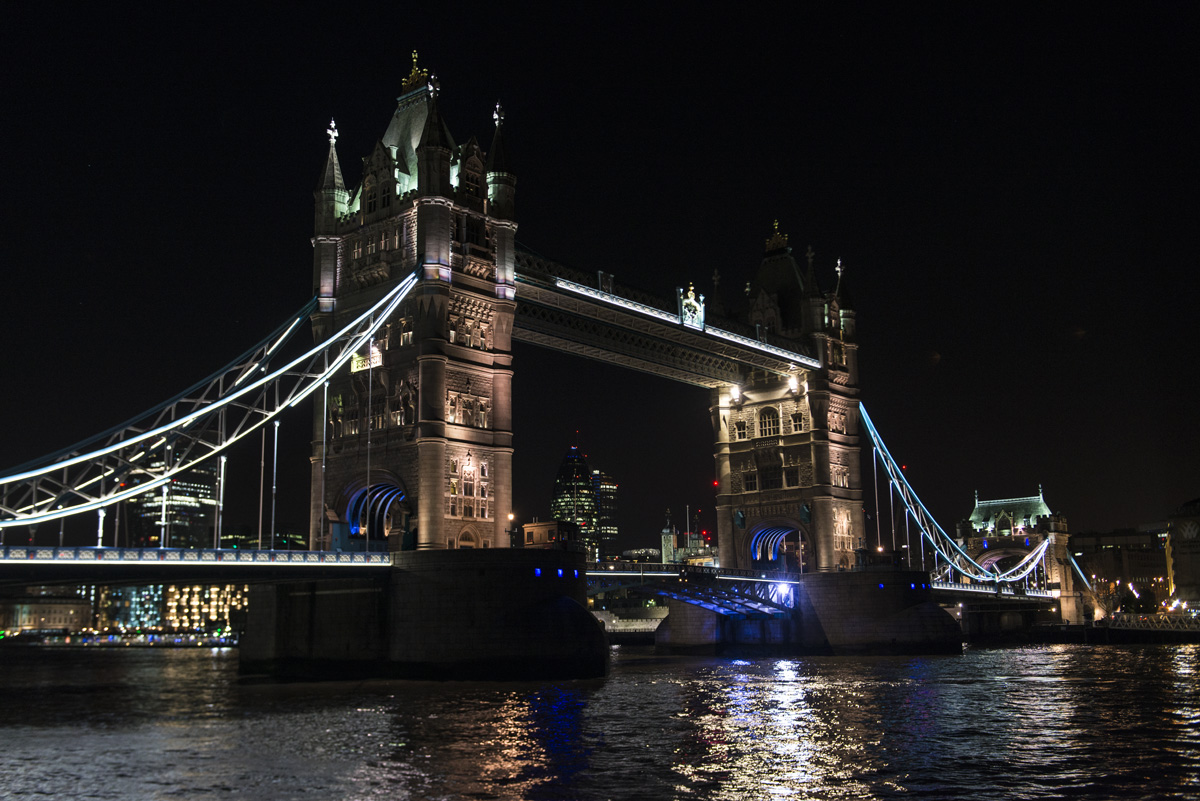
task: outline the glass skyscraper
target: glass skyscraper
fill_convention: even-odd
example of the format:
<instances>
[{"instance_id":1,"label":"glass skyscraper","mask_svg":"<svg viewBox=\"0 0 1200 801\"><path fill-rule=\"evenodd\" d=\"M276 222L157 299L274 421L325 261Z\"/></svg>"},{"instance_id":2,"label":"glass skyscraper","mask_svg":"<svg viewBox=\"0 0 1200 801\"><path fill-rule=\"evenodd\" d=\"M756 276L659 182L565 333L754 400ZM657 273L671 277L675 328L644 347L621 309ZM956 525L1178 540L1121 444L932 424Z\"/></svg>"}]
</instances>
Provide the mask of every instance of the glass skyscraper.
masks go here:
<instances>
[{"instance_id":1,"label":"glass skyscraper","mask_svg":"<svg viewBox=\"0 0 1200 801\"><path fill-rule=\"evenodd\" d=\"M555 520L571 522L578 526L580 542L586 549L591 561L599 561L600 549L599 514L592 472L587 465L586 458L576 446L571 446L557 472L551 504L551 512Z\"/></svg>"},{"instance_id":2,"label":"glass skyscraper","mask_svg":"<svg viewBox=\"0 0 1200 801\"><path fill-rule=\"evenodd\" d=\"M616 539L618 533L617 516L617 495L618 485L612 477L600 470L594 469L592 473L592 484L597 506L598 518L597 528L601 558L609 558L617 553Z\"/></svg>"}]
</instances>

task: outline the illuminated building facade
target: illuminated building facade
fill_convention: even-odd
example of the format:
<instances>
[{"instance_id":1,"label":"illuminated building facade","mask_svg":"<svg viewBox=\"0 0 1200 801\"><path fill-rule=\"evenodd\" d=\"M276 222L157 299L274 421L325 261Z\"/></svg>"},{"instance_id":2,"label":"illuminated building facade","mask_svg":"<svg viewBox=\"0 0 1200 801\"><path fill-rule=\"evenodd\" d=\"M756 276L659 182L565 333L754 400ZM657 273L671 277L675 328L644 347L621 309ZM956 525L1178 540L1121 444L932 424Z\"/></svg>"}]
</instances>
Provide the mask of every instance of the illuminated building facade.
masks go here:
<instances>
[{"instance_id":1,"label":"illuminated building facade","mask_svg":"<svg viewBox=\"0 0 1200 801\"><path fill-rule=\"evenodd\" d=\"M326 547L337 536L387 543L394 550L507 547L512 479L511 338L515 308L514 223L515 178L508 166L502 139L503 111L496 106L492 143L486 154L474 137L457 145L439 111L437 79L416 65L416 56L385 131L364 159L358 186L346 186L336 151L337 128L330 124L328 155L316 188L313 280L319 306L312 318L315 339L321 343L411 273L418 274L416 286L370 344L315 402L309 540L313 548Z\"/></svg>"},{"instance_id":2,"label":"illuminated building facade","mask_svg":"<svg viewBox=\"0 0 1200 801\"><path fill-rule=\"evenodd\" d=\"M164 622L169 629L177 631L202 632L215 632L229 629L231 614L245 608L248 587L235 585L197 585L181 586L169 585L165 588L164 601Z\"/></svg>"},{"instance_id":3,"label":"illuminated building facade","mask_svg":"<svg viewBox=\"0 0 1200 801\"><path fill-rule=\"evenodd\" d=\"M597 507L597 533L601 558L609 558L616 554L616 541L618 533L617 515L618 501L617 496L618 484L612 477L600 470L594 469L592 473L592 484Z\"/></svg>"},{"instance_id":4,"label":"illuminated building facade","mask_svg":"<svg viewBox=\"0 0 1200 801\"><path fill-rule=\"evenodd\" d=\"M135 547L213 548L217 514L218 462L211 460L177 476L159 490L144 493L125 502L122 512L124 525L128 526L128 542ZM131 479L135 483L152 478L149 473ZM161 468L161 462L152 467Z\"/></svg>"},{"instance_id":5,"label":"illuminated building facade","mask_svg":"<svg viewBox=\"0 0 1200 801\"><path fill-rule=\"evenodd\" d=\"M717 530L720 565L725 568L784 567L795 570L800 563L824 570L849 569L855 562L855 552L864 539L863 497L860 476L860 434L856 316L849 303L839 261L837 283L833 291L822 291L817 283L813 251L807 251L807 269L800 267L777 224L756 276L732 302L721 301L719 276L714 274L713 297L705 308L704 296L681 295L680 305L685 314L689 303L699 310L690 317L744 330L760 342L814 357L820 366L797 365L787 376L766 370L750 370L739 383L713 390L711 405L717 482Z\"/></svg>"},{"instance_id":6,"label":"illuminated building facade","mask_svg":"<svg viewBox=\"0 0 1200 801\"><path fill-rule=\"evenodd\" d=\"M593 481L593 473L589 468L585 457L576 446L571 446L563 460L556 474L551 502L551 513L554 520L569 522L577 526L579 540L586 549L591 561L598 561L600 552L599 521L599 511Z\"/></svg>"},{"instance_id":7,"label":"illuminated building facade","mask_svg":"<svg viewBox=\"0 0 1200 801\"><path fill-rule=\"evenodd\" d=\"M99 629L104 630L116 630L122 632L136 633L161 631L164 626L164 587L160 585L102 587L99 605L100 613Z\"/></svg>"},{"instance_id":8,"label":"illuminated building facade","mask_svg":"<svg viewBox=\"0 0 1200 801\"><path fill-rule=\"evenodd\" d=\"M1086 611L1081 597L1076 589L1071 559L1067 520L1063 515L1050 511L1039 485L1039 495L995 500L981 500L976 492L975 506L969 518L959 523L955 532L958 542L976 562L989 571L1001 573L1017 564L1044 541L1048 541L1046 553L1028 579L1032 585L1059 593L1062 618L1068 621L1081 622Z\"/></svg>"},{"instance_id":9,"label":"illuminated building facade","mask_svg":"<svg viewBox=\"0 0 1200 801\"><path fill-rule=\"evenodd\" d=\"M532 548L570 548L581 541L579 527L572 522L555 520L542 522L535 520L522 526L522 532L524 536L523 547Z\"/></svg>"},{"instance_id":10,"label":"illuminated building facade","mask_svg":"<svg viewBox=\"0 0 1200 801\"><path fill-rule=\"evenodd\" d=\"M88 600L75 596L37 595L0 599L0 633L13 634L24 631L37 632L73 633L92 627L92 605Z\"/></svg>"},{"instance_id":11,"label":"illuminated building facade","mask_svg":"<svg viewBox=\"0 0 1200 801\"><path fill-rule=\"evenodd\" d=\"M1182 602L1187 602L1193 609L1200 605L1200 497L1182 505L1169 517L1167 529L1166 550L1170 596Z\"/></svg>"}]
</instances>

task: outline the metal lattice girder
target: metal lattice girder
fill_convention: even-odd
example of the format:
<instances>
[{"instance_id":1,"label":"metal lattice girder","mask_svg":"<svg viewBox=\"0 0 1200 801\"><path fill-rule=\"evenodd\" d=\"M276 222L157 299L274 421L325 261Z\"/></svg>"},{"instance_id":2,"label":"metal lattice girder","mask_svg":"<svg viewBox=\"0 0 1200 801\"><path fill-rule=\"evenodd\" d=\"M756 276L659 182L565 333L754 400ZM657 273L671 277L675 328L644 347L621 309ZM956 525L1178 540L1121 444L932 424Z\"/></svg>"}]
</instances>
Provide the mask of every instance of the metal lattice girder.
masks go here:
<instances>
[{"instance_id":1,"label":"metal lattice girder","mask_svg":"<svg viewBox=\"0 0 1200 801\"><path fill-rule=\"evenodd\" d=\"M906 509L924 538L951 569L973 580L988 583L1013 583L1021 581L1036 568L1048 548L1049 540L1045 540L1014 567L1002 573L990 571L970 557L964 549L943 530L926 508L907 481L902 470L890 454L862 404L859 408L860 417L876 451L877 457L887 473L891 486L899 495Z\"/></svg>"},{"instance_id":2,"label":"metal lattice girder","mask_svg":"<svg viewBox=\"0 0 1200 801\"><path fill-rule=\"evenodd\" d=\"M709 588L689 587L678 587L670 589L657 585L646 585L637 591L666 597L702 607L723 615L737 619L766 619L784 617L786 610L777 609L774 605Z\"/></svg>"},{"instance_id":3,"label":"metal lattice girder","mask_svg":"<svg viewBox=\"0 0 1200 801\"><path fill-rule=\"evenodd\" d=\"M363 313L325 341L280 365L282 348L317 306L312 300L252 350L203 381L136 418L77 445L15 469L11 474L0 478L0 528L35 524L97 509L158 488L177 475L210 458L276 417L284 409L296 406L361 350L414 286L418 277L416 272L400 282Z\"/></svg>"},{"instance_id":4,"label":"metal lattice girder","mask_svg":"<svg viewBox=\"0 0 1200 801\"><path fill-rule=\"evenodd\" d=\"M513 337L520 340L708 388L740 383L749 369L760 369L787 375L800 366L816 367L820 364L811 357L717 329L700 329L684 325L677 317L650 306L561 279L542 279L518 273L517 309Z\"/></svg>"},{"instance_id":5,"label":"metal lattice girder","mask_svg":"<svg viewBox=\"0 0 1200 801\"><path fill-rule=\"evenodd\" d=\"M667 597L701 606L724 615L744 617L781 617L788 613L788 608L762 596L769 592L769 586L753 583L728 582L719 585L714 582L695 583L691 581L666 579L633 587L634 591Z\"/></svg>"}]
</instances>

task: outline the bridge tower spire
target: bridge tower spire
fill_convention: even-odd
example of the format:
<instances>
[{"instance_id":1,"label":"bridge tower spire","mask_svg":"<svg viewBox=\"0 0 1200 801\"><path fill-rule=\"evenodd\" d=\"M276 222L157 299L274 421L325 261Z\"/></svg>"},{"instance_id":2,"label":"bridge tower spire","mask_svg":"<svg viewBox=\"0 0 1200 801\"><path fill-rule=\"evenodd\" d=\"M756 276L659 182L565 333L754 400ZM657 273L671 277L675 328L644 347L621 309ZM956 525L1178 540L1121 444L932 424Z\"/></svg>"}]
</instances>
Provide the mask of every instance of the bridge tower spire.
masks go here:
<instances>
[{"instance_id":1,"label":"bridge tower spire","mask_svg":"<svg viewBox=\"0 0 1200 801\"><path fill-rule=\"evenodd\" d=\"M314 546L357 549L386 539L391 550L506 547L512 487L511 337L514 309L512 187L516 181L506 169L498 171L509 190L506 207L490 202L491 176L475 138L457 145L439 108L437 78L417 64L417 55L386 130L364 161L361 179L331 215L318 197L318 237L327 237L334 260L331 315L336 323L351 318L414 271L419 281L376 338L374 346L351 361L350 370L330 383L328 404L316 396L310 537Z\"/></svg>"},{"instance_id":2,"label":"bridge tower spire","mask_svg":"<svg viewBox=\"0 0 1200 801\"><path fill-rule=\"evenodd\" d=\"M324 340L328 334L329 315L332 310L337 262L337 232L338 220L346 214L348 197L336 149L336 141L339 134L335 122L331 119L326 133L329 139L329 147L326 161L314 192L314 293L320 303L313 323L319 330L318 341Z\"/></svg>"}]
</instances>

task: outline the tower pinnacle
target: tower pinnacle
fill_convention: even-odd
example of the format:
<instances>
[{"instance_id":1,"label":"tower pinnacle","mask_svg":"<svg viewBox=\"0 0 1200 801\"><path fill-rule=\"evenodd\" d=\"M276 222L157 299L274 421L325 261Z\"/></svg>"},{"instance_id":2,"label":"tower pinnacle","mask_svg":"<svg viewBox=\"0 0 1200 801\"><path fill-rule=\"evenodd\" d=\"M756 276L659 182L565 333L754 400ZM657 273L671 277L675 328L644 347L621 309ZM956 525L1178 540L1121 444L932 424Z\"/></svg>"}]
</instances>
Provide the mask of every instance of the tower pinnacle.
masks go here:
<instances>
[{"instance_id":1,"label":"tower pinnacle","mask_svg":"<svg viewBox=\"0 0 1200 801\"><path fill-rule=\"evenodd\" d=\"M412 69L408 77L404 80L402 88L404 93L409 92L427 85L430 77L427 69L418 68L418 53L415 49L412 53Z\"/></svg>"},{"instance_id":2,"label":"tower pinnacle","mask_svg":"<svg viewBox=\"0 0 1200 801\"><path fill-rule=\"evenodd\" d=\"M331 118L329 125L329 127L326 132L329 137L330 144L334 145L339 135L337 130L335 121Z\"/></svg>"},{"instance_id":3,"label":"tower pinnacle","mask_svg":"<svg viewBox=\"0 0 1200 801\"><path fill-rule=\"evenodd\" d=\"M768 253L772 251L786 249L788 245L788 239L787 235L780 232L778 219L773 222L773 235L766 240L766 250Z\"/></svg>"}]
</instances>

